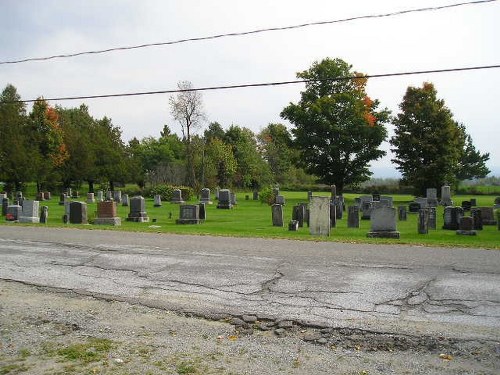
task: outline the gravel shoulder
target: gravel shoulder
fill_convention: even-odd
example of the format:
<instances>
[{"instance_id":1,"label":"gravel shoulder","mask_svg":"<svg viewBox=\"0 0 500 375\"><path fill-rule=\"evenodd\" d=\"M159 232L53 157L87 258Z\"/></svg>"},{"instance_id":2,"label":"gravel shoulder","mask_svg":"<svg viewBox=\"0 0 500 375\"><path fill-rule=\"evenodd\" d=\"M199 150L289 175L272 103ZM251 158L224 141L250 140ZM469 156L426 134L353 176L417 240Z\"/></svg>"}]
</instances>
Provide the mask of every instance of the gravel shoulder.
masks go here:
<instances>
[{"instance_id":1,"label":"gravel shoulder","mask_svg":"<svg viewBox=\"0 0 500 375\"><path fill-rule=\"evenodd\" d=\"M432 338L379 337L356 331L331 331L284 324L271 323L266 330L249 316L246 322L224 319L209 320L177 314L169 311L121 302L110 301L13 282L0 281L0 374L278 374L500 374L500 342L450 341L443 338Z\"/></svg>"}]
</instances>

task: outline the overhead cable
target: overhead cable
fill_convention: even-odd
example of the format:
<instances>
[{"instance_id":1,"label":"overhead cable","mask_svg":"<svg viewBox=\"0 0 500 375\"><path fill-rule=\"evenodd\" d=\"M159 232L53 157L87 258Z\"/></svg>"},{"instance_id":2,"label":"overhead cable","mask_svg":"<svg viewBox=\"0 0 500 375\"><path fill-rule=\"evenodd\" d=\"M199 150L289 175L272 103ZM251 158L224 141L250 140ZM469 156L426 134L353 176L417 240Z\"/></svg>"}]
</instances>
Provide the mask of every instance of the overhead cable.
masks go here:
<instances>
[{"instance_id":1,"label":"overhead cable","mask_svg":"<svg viewBox=\"0 0 500 375\"><path fill-rule=\"evenodd\" d=\"M330 82L352 80L362 78L380 78L402 76L428 74L456 72L479 70L500 68L500 64L492 65L468 67L441 69L419 71L390 73L367 75L356 75L317 80L312 79L308 80L297 80L273 82L261 83L254 83L231 85L205 87L186 89L178 89L123 93L73 96L65 97L44 98L44 100L51 101L76 100L121 97L138 96L164 94L169 94L185 92L200 91L209 91L257 87L276 86L281 86L293 84L316 82ZM35 102L40 99L30 99L26 100L14 101L26 103ZM5 101L4 103L14 103Z\"/></svg>"},{"instance_id":2,"label":"overhead cable","mask_svg":"<svg viewBox=\"0 0 500 375\"><path fill-rule=\"evenodd\" d=\"M320 21L288 26L259 29L249 31L228 33L202 37L189 38L172 41L149 43L139 45L115 47L99 50L94 50L40 57L27 58L15 60L0 61L0 65L15 64L38 61L43 61L61 58L67 58L85 55L89 55L102 54L112 52L138 49L161 46L171 45L183 43L217 39L227 37L243 36L274 31L280 31L303 28L307 27L332 24L349 22L359 20L369 19L390 17L412 13L431 11L436 11L470 5L475 5L495 2L498 0L480 0L476 1L470 1L439 6L404 10L381 14L356 16L342 19L326 21Z\"/></svg>"}]
</instances>

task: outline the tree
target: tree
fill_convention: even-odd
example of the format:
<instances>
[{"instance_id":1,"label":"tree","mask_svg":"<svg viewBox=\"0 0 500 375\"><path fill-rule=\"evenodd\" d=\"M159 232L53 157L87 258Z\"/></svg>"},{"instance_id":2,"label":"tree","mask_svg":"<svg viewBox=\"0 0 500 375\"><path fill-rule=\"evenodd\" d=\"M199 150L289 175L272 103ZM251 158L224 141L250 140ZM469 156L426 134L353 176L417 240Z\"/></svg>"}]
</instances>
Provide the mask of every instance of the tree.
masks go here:
<instances>
[{"instance_id":1,"label":"tree","mask_svg":"<svg viewBox=\"0 0 500 375\"><path fill-rule=\"evenodd\" d=\"M408 87L400 107L401 112L397 114L393 122L395 126L395 134L390 141L395 157L392 161L397 164L397 168L402 174L404 182L414 187L415 195L424 195L427 188L433 187L437 188L445 184L456 184L458 177L470 175L467 171L468 162L466 156L474 158L479 157L479 164L485 164L478 152L474 157L475 149L471 148L472 144L463 127L459 126L454 120L451 112L445 105L444 100L437 98L437 91L432 83L425 83L420 87ZM487 154L482 157L489 157Z\"/></svg>"},{"instance_id":2,"label":"tree","mask_svg":"<svg viewBox=\"0 0 500 375\"><path fill-rule=\"evenodd\" d=\"M20 102L21 98L14 86L9 84L5 88L0 95L0 180L7 183L7 190L13 189L17 191L21 190L22 184L31 180L33 173L33 166L32 159L36 150L31 149L28 137L26 110L25 104Z\"/></svg>"},{"instance_id":3,"label":"tree","mask_svg":"<svg viewBox=\"0 0 500 375\"><path fill-rule=\"evenodd\" d=\"M191 138L193 130L201 126L201 124L206 118L204 111L201 93L197 91L193 91L192 83L188 81L182 81L177 84L180 91L176 97L170 97L169 102L172 116L180 123L183 137L186 145L186 158L188 173L188 185L194 187L196 180L193 151L191 145Z\"/></svg>"},{"instance_id":4,"label":"tree","mask_svg":"<svg viewBox=\"0 0 500 375\"><path fill-rule=\"evenodd\" d=\"M352 66L340 59L326 59L315 63L308 70L298 73L297 77L306 80L306 89L301 94L301 98L298 104L290 103L281 113L282 118L289 120L294 126L292 130L295 146L299 151L299 163L307 172L319 177L321 183L336 184L338 192L342 192L346 185L359 183L368 180L371 173L368 168L371 161L376 160L385 155L385 151L377 149L388 135L384 125L388 120L389 114L388 110L377 111L379 104L377 100L371 100L365 92L366 78L361 74L351 71Z\"/></svg>"},{"instance_id":5,"label":"tree","mask_svg":"<svg viewBox=\"0 0 500 375\"><path fill-rule=\"evenodd\" d=\"M486 177L490 172L490 171L485 164L489 159L489 153L482 154L477 150L473 144L472 137L467 133L464 125L461 124L457 126L462 134L463 143L464 143L462 155L458 162L457 169L455 173L457 181L468 180Z\"/></svg>"}]
</instances>

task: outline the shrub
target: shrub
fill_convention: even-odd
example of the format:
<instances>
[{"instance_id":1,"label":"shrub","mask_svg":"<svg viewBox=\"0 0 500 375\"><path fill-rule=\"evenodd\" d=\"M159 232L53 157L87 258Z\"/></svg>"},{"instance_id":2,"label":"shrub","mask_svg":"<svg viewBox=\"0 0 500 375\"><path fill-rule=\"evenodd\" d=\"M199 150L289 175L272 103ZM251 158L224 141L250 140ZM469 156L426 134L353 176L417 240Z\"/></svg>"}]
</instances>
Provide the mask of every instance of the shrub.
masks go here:
<instances>
[{"instance_id":1,"label":"shrub","mask_svg":"<svg viewBox=\"0 0 500 375\"><path fill-rule=\"evenodd\" d=\"M181 186L177 186L162 184L154 186L150 189L145 191L145 195L152 197L158 194L160 195L163 201L170 201L172 198L174 189L181 189L182 198L187 201L193 198L194 193L192 187Z\"/></svg>"}]
</instances>

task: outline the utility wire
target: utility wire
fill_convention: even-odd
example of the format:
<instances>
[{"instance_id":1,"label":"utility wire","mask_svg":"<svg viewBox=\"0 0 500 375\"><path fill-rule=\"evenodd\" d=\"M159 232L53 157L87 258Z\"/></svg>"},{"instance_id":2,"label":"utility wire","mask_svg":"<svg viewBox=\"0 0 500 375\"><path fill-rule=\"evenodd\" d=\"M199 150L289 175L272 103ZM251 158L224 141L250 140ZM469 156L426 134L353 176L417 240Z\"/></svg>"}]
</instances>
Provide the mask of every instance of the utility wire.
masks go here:
<instances>
[{"instance_id":1,"label":"utility wire","mask_svg":"<svg viewBox=\"0 0 500 375\"><path fill-rule=\"evenodd\" d=\"M419 12L434 11L459 7L469 5L475 5L495 2L498 0L481 0L477 1L470 1L440 6L404 10L382 14L357 16L343 19L313 22L296 25L260 29L242 32L237 32L221 34L203 37L187 38L174 41L159 42L130 46L115 47L99 50L95 50L72 53L55 55L43 57L37 57L6 61L0 61L0 65L15 64L36 61L43 61L60 58L67 58L85 55L101 54L119 51L139 49L158 46L173 45L183 43L217 39L227 37L243 36L274 31L280 31L303 28L307 27L332 24L349 22L359 20L389 17Z\"/></svg>"},{"instance_id":2,"label":"utility wire","mask_svg":"<svg viewBox=\"0 0 500 375\"><path fill-rule=\"evenodd\" d=\"M90 95L64 97L46 98L43 100L52 101L75 100L120 97L141 96L147 95L168 94L197 91L210 91L256 87L279 86L294 84L316 82L330 82L352 80L362 78L379 78L437 73L442 73L466 71L490 69L500 68L500 64L494 65L467 67L431 70L406 72L401 72L356 76L348 76L317 80L297 80L274 82L241 84L233 85L217 86L186 89L160 90L154 91L123 93L112 94ZM28 99L30 100L10 101L3 102L6 104L11 103L26 103L35 102L40 99Z\"/></svg>"}]
</instances>

